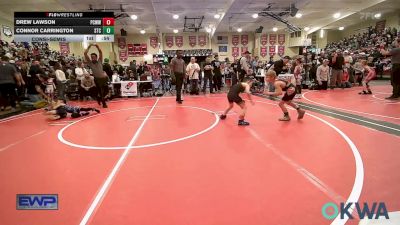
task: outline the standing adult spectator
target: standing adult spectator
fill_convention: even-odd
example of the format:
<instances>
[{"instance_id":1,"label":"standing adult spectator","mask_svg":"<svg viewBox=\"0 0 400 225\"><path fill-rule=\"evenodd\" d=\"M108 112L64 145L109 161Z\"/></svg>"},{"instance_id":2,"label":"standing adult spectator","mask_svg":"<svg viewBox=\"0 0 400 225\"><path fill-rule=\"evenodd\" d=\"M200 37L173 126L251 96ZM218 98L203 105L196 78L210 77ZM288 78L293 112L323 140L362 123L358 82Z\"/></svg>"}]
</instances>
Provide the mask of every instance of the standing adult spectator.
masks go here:
<instances>
[{"instance_id":1,"label":"standing adult spectator","mask_svg":"<svg viewBox=\"0 0 400 225\"><path fill-rule=\"evenodd\" d=\"M97 89L98 95L97 101L100 106L102 104L103 108L107 108L108 107L106 103L105 96L107 95L108 91L108 77L104 71L103 70L103 66L101 62L103 61L103 56L101 48L96 44L90 44L84 53L85 59L87 63L87 64L92 71ZM89 59L88 53L90 49L93 45L94 46L96 47L99 53L98 57L96 53L91 53Z\"/></svg>"},{"instance_id":2,"label":"standing adult spectator","mask_svg":"<svg viewBox=\"0 0 400 225\"><path fill-rule=\"evenodd\" d=\"M109 59L107 58L104 59L103 69L104 71L107 75L110 81L111 79L112 81L112 76L113 72L112 68L109 62Z\"/></svg>"},{"instance_id":3,"label":"standing adult spectator","mask_svg":"<svg viewBox=\"0 0 400 225\"><path fill-rule=\"evenodd\" d=\"M329 73L329 68L328 63L329 65L329 61L328 59L324 59L322 65L321 65L317 68L316 77L319 86L318 86L320 90L327 90L327 86Z\"/></svg>"},{"instance_id":4,"label":"standing adult spectator","mask_svg":"<svg viewBox=\"0 0 400 225\"><path fill-rule=\"evenodd\" d=\"M212 75L213 77L212 70L212 60L211 56L208 56L205 61L204 70L203 88L204 95L206 92L207 84L208 86L209 84L210 94L213 93L213 80Z\"/></svg>"},{"instance_id":5,"label":"standing adult spectator","mask_svg":"<svg viewBox=\"0 0 400 225\"><path fill-rule=\"evenodd\" d=\"M174 76L176 80L176 101L178 104L182 104L182 98L181 94L184 77L185 71L185 63L182 57L182 50L177 50L176 54L178 55L172 59L170 64L171 72L172 76Z\"/></svg>"},{"instance_id":6,"label":"standing adult spectator","mask_svg":"<svg viewBox=\"0 0 400 225\"><path fill-rule=\"evenodd\" d=\"M117 72L121 77L123 74L124 70L123 66L118 63L117 60L114 60L113 71L117 71Z\"/></svg>"},{"instance_id":7,"label":"standing adult spectator","mask_svg":"<svg viewBox=\"0 0 400 225\"><path fill-rule=\"evenodd\" d=\"M394 48L389 51L382 49L381 52L382 55L390 55L391 57L392 68L391 73L391 84L393 87L392 95L386 98L390 100L397 99L400 97L400 38L397 38L394 43L395 48Z\"/></svg>"},{"instance_id":8,"label":"standing adult spectator","mask_svg":"<svg viewBox=\"0 0 400 225\"><path fill-rule=\"evenodd\" d=\"M342 83L343 77L342 79L343 74L344 58L341 53L340 50L337 50L333 55L331 58L330 63L332 68L331 75L330 84L330 88L333 89L336 87L337 83L339 83L339 87L343 87L343 81Z\"/></svg>"},{"instance_id":9,"label":"standing adult spectator","mask_svg":"<svg viewBox=\"0 0 400 225\"><path fill-rule=\"evenodd\" d=\"M251 68L249 64L250 60L250 53L251 52L247 51L245 52L244 52L242 57L239 60L239 69L238 67L239 75L239 82L242 82L244 77L250 74L251 74Z\"/></svg>"},{"instance_id":10,"label":"standing adult spectator","mask_svg":"<svg viewBox=\"0 0 400 225\"><path fill-rule=\"evenodd\" d=\"M58 62L57 61L54 65L55 74L56 78L56 86L58 94L57 96L58 100L62 100L65 102L66 102L65 93L66 85L67 81L66 76L64 72L60 63Z\"/></svg>"},{"instance_id":11,"label":"standing adult spectator","mask_svg":"<svg viewBox=\"0 0 400 225\"><path fill-rule=\"evenodd\" d=\"M196 62L196 61L195 57L191 57L190 62L187 66L186 69L186 73L189 78L191 90L190 89L190 94L194 94L198 95L199 94L198 85L199 77L200 67Z\"/></svg>"},{"instance_id":12,"label":"standing adult spectator","mask_svg":"<svg viewBox=\"0 0 400 225\"><path fill-rule=\"evenodd\" d=\"M222 87L222 79L221 66L221 62L219 60L219 56L215 54L214 59L212 62L213 70L214 76L213 74L214 87L216 91L220 92Z\"/></svg>"},{"instance_id":13,"label":"standing adult spectator","mask_svg":"<svg viewBox=\"0 0 400 225\"><path fill-rule=\"evenodd\" d=\"M235 59L233 63L232 62L231 67L233 71L232 79L232 83L231 86L235 85L238 81L238 71L239 73L238 68L239 68L238 65L238 59Z\"/></svg>"},{"instance_id":14,"label":"standing adult spectator","mask_svg":"<svg viewBox=\"0 0 400 225\"><path fill-rule=\"evenodd\" d=\"M33 76L34 75L43 74L44 72L40 65L40 64L39 60L33 60L32 64L29 70L29 74Z\"/></svg>"},{"instance_id":15,"label":"standing adult spectator","mask_svg":"<svg viewBox=\"0 0 400 225\"><path fill-rule=\"evenodd\" d=\"M284 56L283 58L274 62L273 69L276 73L277 76L282 73L288 71L288 64L291 59L289 56Z\"/></svg>"},{"instance_id":16,"label":"standing adult spectator","mask_svg":"<svg viewBox=\"0 0 400 225\"><path fill-rule=\"evenodd\" d=\"M0 90L1 96L7 100L9 104L12 108L12 110L16 110L16 102L17 98L16 89L16 84L21 87L21 77L17 75L17 73L16 68L9 63L9 59L6 55L1 58L0 71Z\"/></svg>"}]
</instances>

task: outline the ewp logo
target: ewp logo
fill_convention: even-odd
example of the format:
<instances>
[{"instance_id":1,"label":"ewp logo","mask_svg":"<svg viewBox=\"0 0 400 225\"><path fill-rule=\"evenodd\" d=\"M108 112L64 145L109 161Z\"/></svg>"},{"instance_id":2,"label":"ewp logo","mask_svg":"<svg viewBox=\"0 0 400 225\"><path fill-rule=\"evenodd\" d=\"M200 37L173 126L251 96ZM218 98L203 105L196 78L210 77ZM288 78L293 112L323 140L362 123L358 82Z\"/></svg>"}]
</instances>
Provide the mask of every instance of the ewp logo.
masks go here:
<instances>
[{"instance_id":1,"label":"ewp logo","mask_svg":"<svg viewBox=\"0 0 400 225\"><path fill-rule=\"evenodd\" d=\"M373 202L371 209L366 202L362 205L357 202L355 203L340 203L340 212L337 205L331 202L327 202L322 208L322 214L326 219L331 220L335 219L340 213L340 219L344 219L346 215L350 219L354 219L352 212L355 205L355 208L360 220L366 217L369 219L379 219L380 216L384 216L387 219L389 219L388 213L385 204L381 202L377 203L378 202Z\"/></svg>"},{"instance_id":2,"label":"ewp logo","mask_svg":"<svg viewBox=\"0 0 400 225\"><path fill-rule=\"evenodd\" d=\"M17 210L58 210L58 195L56 194L33 195L24 194L17 194Z\"/></svg>"}]
</instances>

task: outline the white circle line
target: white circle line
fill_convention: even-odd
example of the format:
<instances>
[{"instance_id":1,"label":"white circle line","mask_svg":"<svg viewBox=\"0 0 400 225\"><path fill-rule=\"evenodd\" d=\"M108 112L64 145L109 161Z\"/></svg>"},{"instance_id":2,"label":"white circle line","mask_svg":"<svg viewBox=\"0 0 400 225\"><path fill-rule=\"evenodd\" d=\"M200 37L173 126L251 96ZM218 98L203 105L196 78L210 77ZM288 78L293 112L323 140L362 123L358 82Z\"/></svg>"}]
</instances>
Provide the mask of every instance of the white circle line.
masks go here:
<instances>
[{"instance_id":1,"label":"white circle line","mask_svg":"<svg viewBox=\"0 0 400 225\"><path fill-rule=\"evenodd\" d=\"M320 105L331 108L336 109L352 112L364 114L374 116L380 117L393 119L398 120L400 120L400 118L396 117L392 117L378 114L366 113L367 112L358 111L347 109L336 107L332 106L317 102L311 100L306 97L305 95L310 92L306 92L308 93L303 93L302 96L304 99L315 104ZM314 91L310 91L312 92Z\"/></svg>"},{"instance_id":2,"label":"white circle line","mask_svg":"<svg viewBox=\"0 0 400 225\"><path fill-rule=\"evenodd\" d=\"M86 117L69 124L61 129L58 133L58 137L59 141L67 145L78 148L98 150L122 150L128 148L125 146L102 147L96 146L89 146L73 143L67 140L63 136L63 132L71 126L77 123L87 119L106 114L122 111L132 110L136 109L145 108L149 108L152 106L143 106L141 107L137 107L115 110L111 111ZM151 147L168 144L181 141L195 137L205 133L212 129L218 124L219 120L219 116L214 112L210 110L198 107L192 106L177 106L183 108L192 108L202 110L214 114L215 120L213 124L209 127L199 132L185 137L179 138L172 140L155 143L151 144L130 146L130 149L144 148ZM158 106L161 107L175 107L173 106Z\"/></svg>"},{"instance_id":3,"label":"white circle line","mask_svg":"<svg viewBox=\"0 0 400 225\"><path fill-rule=\"evenodd\" d=\"M347 143L351 149L355 160L356 167L356 171L355 178L352 190L347 200L346 199L346 203L354 202L358 202L363 187L364 175L364 168L362 159L358 149L351 139L341 130L329 122L315 115L308 113L306 114L324 123L333 129L342 136ZM331 224L332 225L344 225L347 221L350 218L346 217L343 219L340 218L339 214ZM256 100L256 102L265 103L265 104L278 105L276 104L270 103ZM355 207L353 207L349 209L349 213L351 214L354 208Z\"/></svg>"}]
</instances>

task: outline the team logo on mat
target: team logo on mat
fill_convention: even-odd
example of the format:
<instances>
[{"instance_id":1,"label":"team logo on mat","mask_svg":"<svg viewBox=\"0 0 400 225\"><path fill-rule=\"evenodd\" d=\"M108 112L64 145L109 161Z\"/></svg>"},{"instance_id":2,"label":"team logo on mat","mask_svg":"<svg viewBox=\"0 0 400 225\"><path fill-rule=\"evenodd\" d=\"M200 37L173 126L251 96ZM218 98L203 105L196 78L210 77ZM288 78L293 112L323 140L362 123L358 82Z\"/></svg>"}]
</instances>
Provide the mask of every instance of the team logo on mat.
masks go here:
<instances>
[{"instance_id":1,"label":"team logo on mat","mask_svg":"<svg viewBox=\"0 0 400 225\"><path fill-rule=\"evenodd\" d=\"M58 195L56 194L17 194L17 210L58 210Z\"/></svg>"}]
</instances>

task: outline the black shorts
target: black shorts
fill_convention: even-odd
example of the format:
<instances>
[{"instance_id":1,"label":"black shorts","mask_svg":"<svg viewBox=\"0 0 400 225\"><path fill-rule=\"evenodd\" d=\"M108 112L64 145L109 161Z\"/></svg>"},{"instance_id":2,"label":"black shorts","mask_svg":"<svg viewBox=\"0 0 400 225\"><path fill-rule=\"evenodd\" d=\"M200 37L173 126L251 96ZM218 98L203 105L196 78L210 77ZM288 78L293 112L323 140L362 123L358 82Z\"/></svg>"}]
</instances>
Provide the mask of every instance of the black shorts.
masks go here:
<instances>
[{"instance_id":1,"label":"black shorts","mask_svg":"<svg viewBox=\"0 0 400 225\"><path fill-rule=\"evenodd\" d=\"M286 92L282 99L282 101L289 101L293 100L296 94L296 92L292 93L294 94L289 95L286 93L288 92Z\"/></svg>"},{"instance_id":2,"label":"black shorts","mask_svg":"<svg viewBox=\"0 0 400 225\"><path fill-rule=\"evenodd\" d=\"M242 103L243 101L243 99L238 95L228 95L228 99L229 103L233 103L234 102L238 104Z\"/></svg>"}]
</instances>

